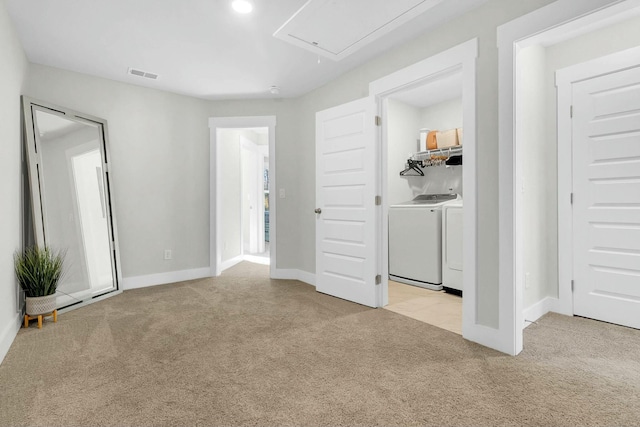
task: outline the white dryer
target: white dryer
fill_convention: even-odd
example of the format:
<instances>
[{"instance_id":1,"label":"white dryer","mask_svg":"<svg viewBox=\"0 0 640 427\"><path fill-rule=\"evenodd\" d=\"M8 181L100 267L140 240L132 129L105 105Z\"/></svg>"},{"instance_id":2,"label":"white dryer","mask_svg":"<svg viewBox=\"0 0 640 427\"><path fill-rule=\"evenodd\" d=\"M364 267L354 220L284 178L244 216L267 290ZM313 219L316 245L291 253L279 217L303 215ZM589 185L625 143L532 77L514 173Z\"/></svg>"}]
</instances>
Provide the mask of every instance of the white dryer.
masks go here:
<instances>
[{"instance_id":1,"label":"white dryer","mask_svg":"<svg viewBox=\"0 0 640 427\"><path fill-rule=\"evenodd\" d=\"M391 280L435 290L442 290L442 207L461 198L456 194L425 194L418 196L411 201L390 206L389 213L389 276Z\"/></svg>"},{"instance_id":2,"label":"white dryer","mask_svg":"<svg viewBox=\"0 0 640 427\"><path fill-rule=\"evenodd\" d=\"M459 200L443 206L442 223L442 235L443 271L442 275L443 283L443 287L453 289L462 292L463 280L463 201Z\"/></svg>"}]
</instances>

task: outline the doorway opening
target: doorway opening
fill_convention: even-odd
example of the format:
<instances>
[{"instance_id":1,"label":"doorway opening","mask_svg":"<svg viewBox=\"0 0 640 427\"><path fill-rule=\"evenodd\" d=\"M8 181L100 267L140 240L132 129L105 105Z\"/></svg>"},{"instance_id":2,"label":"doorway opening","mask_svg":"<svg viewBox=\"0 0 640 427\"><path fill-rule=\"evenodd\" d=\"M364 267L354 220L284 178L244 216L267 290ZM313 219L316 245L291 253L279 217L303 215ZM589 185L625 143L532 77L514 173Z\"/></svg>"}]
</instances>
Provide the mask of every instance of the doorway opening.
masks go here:
<instances>
[{"instance_id":1,"label":"doorway opening","mask_svg":"<svg viewBox=\"0 0 640 427\"><path fill-rule=\"evenodd\" d=\"M242 261L269 265L272 273L275 262L275 200L270 194L275 185L275 117L215 118L210 120L212 147L211 151L212 159L212 188L216 192L212 195L211 246L212 275L218 275L224 270Z\"/></svg>"},{"instance_id":2,"label":"doorway opening","mask_svg":"<svg viewBox=\"0 0 640 427\"><path fill-rule=\"evenodd\" d=\"M575 105L574 83L587 81L611 71L596 71L597 59L638 46L640 39L636 30L640 24L640 9L637 1L603 2L599 7L562 0L499 28L500 64L500 103L514 108L501 108L500 125L500 170L506 172L500 179L500 206L502 230L501 241L501 289L514 285L514 298L517 352L522 349L522 329L549 311L570 315L577 314L574 300L580 285L574 282L576 275L592 269L588 264L578 268L574 265L575 256L585 248L574 243L574 233L576 209L583 209L573 202L578 183L575 174L580 166L575 164L577 153L600 148L591 141L584 144L572 135L575 128L574 109L583 107ZM574 79L561 77L588 62L593 73ZM611 217L602 216L598 225L612 226ZM594 157L592 165L600 169L609 161L601 161ZM589 240L598 234L588 231ZM592 187L587 193L590 199L594 192ZM615 242L610 242L605 246L614 248ZM596 207L604 212L605 204ZM611 269L602 265L597 268Z\"/></svg>"},{"instance_id":3,"label":"doorway opening","mask_svg":"<svg viewBox=\"0 0 640 427\"><path fill-rule=\"evenodd\" d=\"M462 69L457 68L417 87L392 93L384 99L386 111L387 164L387 191L389 227L389 261L388 304L386 309L462 335L462 301L463 199L463 130Z\"/></svg>"},{"instance_id":4,"label":"doorway opening","mask_svg":"<svg viewBox=\"0 0 640 427\"><path fill-rule=\"evenodd\" d=\"M221 166L221 181L223 204L221 212L224 227L222 231L222 271L243 260L269 265L269 192L268 188L269 154L268 127L258 128L218 128L217 137L224 160Z\"/></svg>"},{"instance_id":5,"label":"doorway opening","mask_svg":"<svg viewBox=\"0 0 640 427\"><path fill-rule=\"evenodd\" d=\"M270 264L270 228L269 203L270 199L269 186L268 128L258 128L253 131L261 135L258 145L244 139L242 147L242 184L243 188L242 217L242 227L243 259L251 262L268 265Z\"/></svg>"},{"instance_id":6,"label":"doorway opening","mask_svg":"<svg viewBox=\"0 0 640 427\"><path fill-rule=\"evenodd\" d=\"M382 208L380 216L380 264L383 278L388 278L392 272L391 236L392 206L411 200L415 193L454 194L461 197L464 188L464 206L458 205L452 229L460 233L456 238L455 251L458 255L455 278L448 283L461 283L463 298L445 293L449 297L456 298L459 305L455 310L461 311L461 332L464 338L504 351L502 324L493 321L484 313L479 313L477 301L477 230L476 127L476 75L477 39L473 39L385 77L370 84L370 93L377 99L378 113L382 118L380 130L381 147L380 156L382 160L379 185L382 197ZM400 178L399 173L407 168L408 160L440 163L443 153L427 152L419 144L426 145L426 130L447 132L463 139L464 168L453 164L422 168L418 166L427 178ZM413 124L394 126L392 122L399 115L393 111L401 102L400 110L405 109L408 102L418 102L428 106L408 110L416 119ZM399 294L386 279L378 287L380 306L394 305L394 300ZM432 206L438 213L442 222L442 212L448 205L437 199ZM413 244L421 244L422 239L411 239ZM413 286L409 291L424 291ZM432 97L433 105L428 101L425 97ZM433 228L442 233L442 226ZM460 314L451 314L450 318L454 319ZM409 101L413 96L420 101ZM462 229L464 229L464 242L462 242ZM441 246L433 252L443 251ZM418 136L423 128L422 138Z\"/></svg>"}]
</instances>

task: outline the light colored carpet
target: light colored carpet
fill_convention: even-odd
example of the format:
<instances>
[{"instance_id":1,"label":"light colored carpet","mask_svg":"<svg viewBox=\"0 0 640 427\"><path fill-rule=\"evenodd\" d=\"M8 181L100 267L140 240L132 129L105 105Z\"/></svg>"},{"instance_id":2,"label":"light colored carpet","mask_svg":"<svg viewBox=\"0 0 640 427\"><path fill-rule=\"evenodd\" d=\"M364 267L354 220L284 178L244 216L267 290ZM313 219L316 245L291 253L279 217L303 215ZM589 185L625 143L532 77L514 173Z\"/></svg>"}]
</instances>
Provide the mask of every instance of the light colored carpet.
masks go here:
<instances>
[{"instance_id":1,"label":"light colored carpet","mask_svg":"<svg viewBox=\"0 0 640 427\"><path fill-rule=\"evenodd\" d=\"M131 291L96 304L61 315L57 324L46 322L42 330L22 328L0 369L0 425L119 425L364 425L568 425L640 425L640 331L579 318L549 315L525 330L525 352L512 358L464 340L460 336L386 310L370 309L315 292L314 288L301 282L264 279L269 267L243 263L215 279L206 279Z\"/></svg>"}]
</instances>

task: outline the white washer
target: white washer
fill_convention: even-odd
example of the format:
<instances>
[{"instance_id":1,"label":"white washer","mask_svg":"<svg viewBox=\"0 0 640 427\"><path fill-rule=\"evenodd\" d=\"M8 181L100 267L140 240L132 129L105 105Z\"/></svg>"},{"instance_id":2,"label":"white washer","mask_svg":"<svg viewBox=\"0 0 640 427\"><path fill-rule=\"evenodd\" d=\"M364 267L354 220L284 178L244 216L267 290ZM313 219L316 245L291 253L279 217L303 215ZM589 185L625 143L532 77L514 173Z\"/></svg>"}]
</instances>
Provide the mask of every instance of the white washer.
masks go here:
<instances>
[{"instance_id":1,"label":"white washer","mask_svg":"<svg viewBox=\"0 0 640 427\"><path fill-rule=\"evenodd\" d=\"M442 290L442 207L460 198L458 194L425 194L418 196L411 201L390 206L389 213L389 276L391 280L435 290Z\"/></svg>"}]
</instances>

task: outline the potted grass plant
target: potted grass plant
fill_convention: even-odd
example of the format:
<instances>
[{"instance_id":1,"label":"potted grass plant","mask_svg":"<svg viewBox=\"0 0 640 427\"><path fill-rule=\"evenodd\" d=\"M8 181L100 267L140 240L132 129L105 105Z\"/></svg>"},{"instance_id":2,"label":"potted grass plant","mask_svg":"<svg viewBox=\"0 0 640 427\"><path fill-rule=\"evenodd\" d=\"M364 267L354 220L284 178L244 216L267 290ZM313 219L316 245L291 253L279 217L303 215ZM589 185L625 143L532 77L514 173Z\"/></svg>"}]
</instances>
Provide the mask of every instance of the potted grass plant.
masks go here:
<instances>
[{"instance_id":1,"label":"potted grass plant","mask_svg":"<svg viewBox=\"0 0 640 427\"><path fill-rule=\"evenodd\" d=\"M55 251L47 246L41 247L33 246L15 254L14 258L15 264L15 270L18 281L26 296L26 313L29 315L37 315L49 313L56 309L56 299L55 295L58 284L64 273L63 267L65 255L64 251Z\"/></svg>"}]
</instances>

